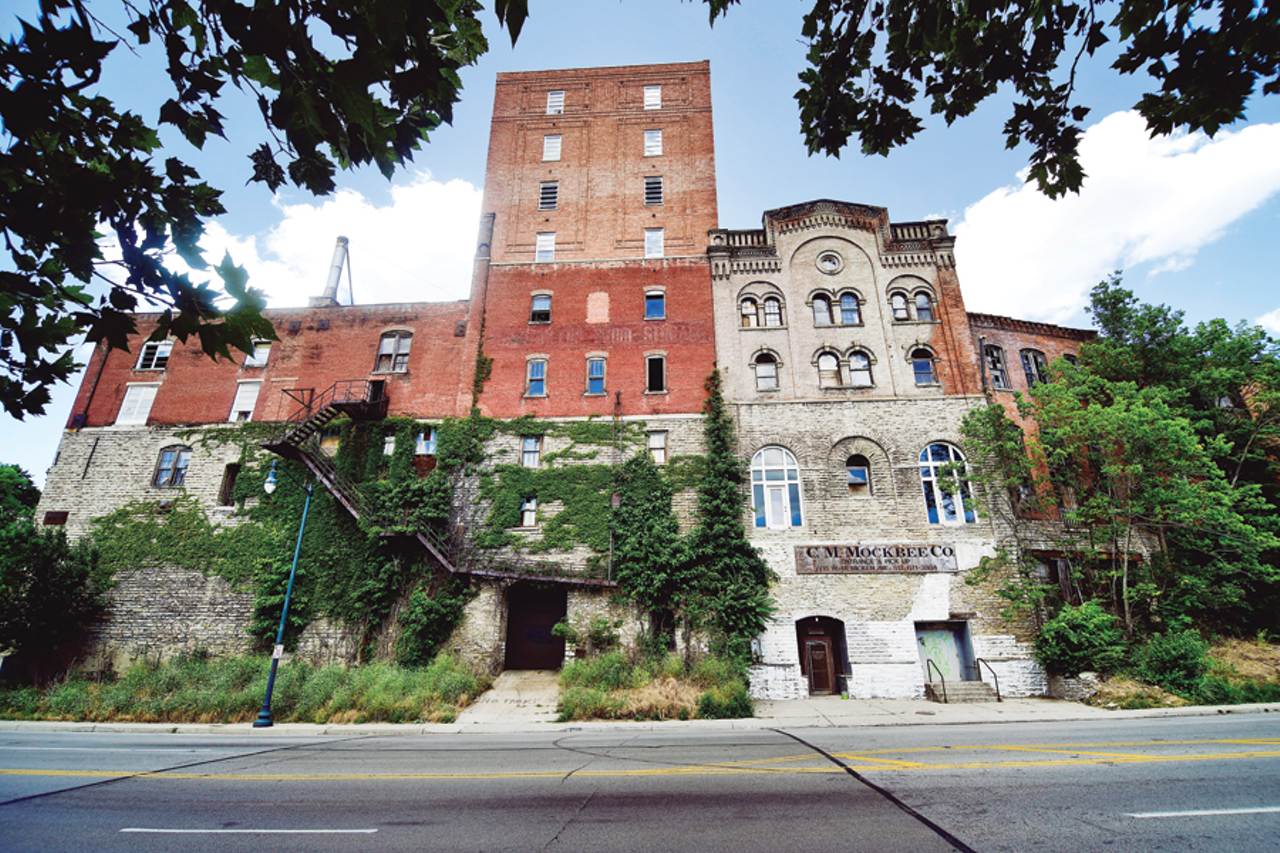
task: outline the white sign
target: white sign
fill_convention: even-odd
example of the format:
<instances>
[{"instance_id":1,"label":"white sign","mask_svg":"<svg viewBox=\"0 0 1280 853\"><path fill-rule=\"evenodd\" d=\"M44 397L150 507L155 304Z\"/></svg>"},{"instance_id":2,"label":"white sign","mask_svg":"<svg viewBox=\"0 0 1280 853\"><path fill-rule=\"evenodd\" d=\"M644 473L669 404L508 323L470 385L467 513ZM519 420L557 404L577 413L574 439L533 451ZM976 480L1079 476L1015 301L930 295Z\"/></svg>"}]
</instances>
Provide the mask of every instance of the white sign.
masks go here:
<instances>
[{"instance_id":1,"label":"white sign","mask_svg":"<svg viewBox=\"0 0 1280 853\"><path fill-rule=\"evenodd\" d=\"M280 644L273 646L272 659L277 660L282 659L284 651L284 646Z\"/></svg>"},{"instance_id":2,"label":"white sign","mask_svg":"<svg viewBox=\"0 0 1280 853\"><path fill-rule=\"evenodd\" d=\"M796 574L834 574L857 573L885 574L906 573L958 572L958 565L954 546L942 544L888 544L884 545L813 545L796 547Z\"/></svg>"}]
</instances>

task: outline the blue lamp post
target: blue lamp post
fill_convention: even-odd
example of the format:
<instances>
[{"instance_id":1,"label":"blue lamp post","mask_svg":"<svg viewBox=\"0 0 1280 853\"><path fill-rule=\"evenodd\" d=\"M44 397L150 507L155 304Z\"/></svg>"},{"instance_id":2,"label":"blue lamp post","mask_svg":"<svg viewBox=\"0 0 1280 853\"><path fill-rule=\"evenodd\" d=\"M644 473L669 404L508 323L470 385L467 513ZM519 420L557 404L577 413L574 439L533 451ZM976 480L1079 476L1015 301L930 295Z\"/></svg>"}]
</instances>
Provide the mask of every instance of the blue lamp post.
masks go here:
<instances>
[{"instance_id":1,"label":"blue lamp post","mask_svg":"<svg viewBox=\"0 0 1280 853\"><path fill-rule=\"evenodd\" d=\"M273 650L269 677L263 705L256 719L252 725L256 728L272 726L274 722L271 707L272 694L279 661L283 653L283 641L290 600L312 494L312 483L302 483L306 497L294 555L275 644ZM269 496L278 486L277 461L273 461L271 470L263 488Z\"/></svg>"}]
</instances>

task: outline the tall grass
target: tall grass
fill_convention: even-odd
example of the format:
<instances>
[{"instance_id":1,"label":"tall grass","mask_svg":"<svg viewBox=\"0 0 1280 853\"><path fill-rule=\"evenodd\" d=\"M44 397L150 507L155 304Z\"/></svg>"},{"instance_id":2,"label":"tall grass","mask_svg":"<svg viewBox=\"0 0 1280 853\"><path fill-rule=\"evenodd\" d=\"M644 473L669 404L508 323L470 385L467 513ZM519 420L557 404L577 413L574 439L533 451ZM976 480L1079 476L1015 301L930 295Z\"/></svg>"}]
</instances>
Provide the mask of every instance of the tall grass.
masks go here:
<instances>
[{"instance_id":1,"label":"tall grass","mask_svg":"<svg viewBox=\"0 0 1280 853\"><path fill-rule=\"evenodd\" d=\"M46 689L0 686L0 717L11 719L108 722L237 723L254 720L265 694L269 663L261 658L212 658L194 654L160 664L139 662L112 679L94 680L75 675ZM440 655L425 667L404 667L378 663L355 667L332 665L316 667L297 660L280 665L273 693L272 709L276 722L335 723L360 722L450 722L489 684L452 656Z\"/></svg>"},{"instance_id":2,"label":"tall grass","mask_svg":"<svg viewBox=\"0 0 1280 853\"><path fill-rule=\"evenodd\" d=\"M598 656L571 661L562 670L560 680L562 691L558 710L560 721L596 719L665 720L672 719L750 717L753 713L742 666L733 660L707 655L689 665L678 655L628 657L619 651L610 651Z\"/></svg>"}]
</instances>

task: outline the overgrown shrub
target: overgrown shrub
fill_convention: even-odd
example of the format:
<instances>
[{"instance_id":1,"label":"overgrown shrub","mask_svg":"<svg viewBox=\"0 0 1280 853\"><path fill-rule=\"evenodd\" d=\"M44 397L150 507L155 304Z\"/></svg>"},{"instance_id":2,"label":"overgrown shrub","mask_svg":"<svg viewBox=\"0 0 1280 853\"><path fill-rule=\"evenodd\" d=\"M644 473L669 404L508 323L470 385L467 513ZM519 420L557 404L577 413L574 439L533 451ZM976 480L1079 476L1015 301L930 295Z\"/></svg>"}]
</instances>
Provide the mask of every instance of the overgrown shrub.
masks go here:
<instances>
[{"instance_id":1,"label":"overgrown shrub","mask_svg":"<svg viewBox=\"0 0 1280 853\"><path fill-rule=\"evenodd\" d=\"M1116 671L1124 664L1126 657L1126 644L1119 620L1114 615L1107 613L1097 601L1088 601L1078 607L1066 606L1045 625L1036 641L1036 657L1047 670L1073 677L1084 671L1107 673Z\"/></svg>"},{"instance_id":2,"label":"overgrown shrub","mask_svg":"<svg viewBox=\"0 0 1280 853\"><path fill-rule=\"evenodd\" d=\"M698 708L699 717L706 719L721 719L751 717L755 712L744 681L734 679L726 684L713 688L699 697Z\"/></svg>"},{"instance_id":3,"label":"overgrown shrub","mask_svg":"<svg viewBox=\"0 0 1280 853\"><path fill-rule=\"evenodd\" d=\"M407 607L402 613L399 620L402 630L396 644L396 658L403 665L420 666L430 663L439 647L447 640L462 619L469 594L463 584L456 582L444 586L431 596L425 588L420 588L414 592Z\"/></svg>"},{"instance_id":4,"label":"overgrown shrub","mask_svg":"<svg viewBox=\"0 0 1280 853\"><path fill-rule=\"evenodd\" d=\"M1200 693L1209 666L1208 651L1210 646L1193 629L1179 632L1155 633L1135 653L1135 674L1142 680L1159 686L1171 692L1187 697L1193 697Z\"/></svg>"}]
</instances>

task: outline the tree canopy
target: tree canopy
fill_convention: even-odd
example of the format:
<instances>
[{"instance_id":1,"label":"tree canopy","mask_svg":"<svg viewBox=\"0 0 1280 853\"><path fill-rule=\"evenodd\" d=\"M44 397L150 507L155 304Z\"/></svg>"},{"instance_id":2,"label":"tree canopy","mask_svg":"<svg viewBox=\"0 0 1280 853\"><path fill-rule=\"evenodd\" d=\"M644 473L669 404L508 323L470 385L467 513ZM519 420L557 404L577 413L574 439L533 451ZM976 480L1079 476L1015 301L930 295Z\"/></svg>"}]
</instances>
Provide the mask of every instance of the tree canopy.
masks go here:
<instances>
[{"instance_id":1,"label":"tree canopy","mask_svg":"<svg viewBox=\"0 0 1280 853\"><path fill-rule=\"evenodd\" d=\"M1051 198L1080 188L1084 175L1077 156L1081 125L1091 109L1077 100L1079 69L1110 42L1120 49L1110 68L1125 76L1145 71L1154 84L1134 105L1154 135L1166 135L1179 128L1210 134L1244 116L1247 100L1261 87L1262 94L1280 93L1280 10L1275 4L1224 0L1081 0L1077 2L1024 0L961 4L949 0L816 0L804 19L802 34L810 49L797 98L808 151L838 156L855 135L864 153L883 155L911 140L923 128L922 111L942 116L948 124L972 113L986 99L1011 88L1015 103L1004 128L1006 146L1031 145L1029 177ZM739 0L709 0L712 22Z\"/></svg>"},{"instance_id":2,"label":"tree canopy","mask_svg":"<svg viewBox=\"0 0 1280 853\"><path fill-rule=\"evenodd\" d=\"M487 51L476 0L321 0L307 4L281 0L145 0L111 7L129 21L122 32L105 25L87 0L43 0L34 22L21 21L20 33L0 44L0 189L0 225L9 259L0 272L0 403L13 417L42 413L49 400L47 385L68 379L77 367L67 345L82 330L89 340L124 349L135 325L129 312L147 304L164 306L153 339L196 337L209 356L229 356L231 347L250 352L253 339L275 337L261 313L264 301L229 257L211 266L198 246L206 222L224 211L219 191L160 143L159 128L170 124L196 150L225 131L219 103L232 88L257 101L266 137L244 165L245 178L273 190L288 182L319 195L333 191L335 170L373 164L389 177L441 122L450 122L461 84L457 72ZM172 93L153 117L122 110L98 90L109 54L154 42L163 46ZM492 8L514 41L527 15L526 0L495 0ZM218 279L199 282L171 270L165 259L175 253L190 268ZM108 286L97 299L88 286L96 280ZM117 244L112 258L103 252L104 237Z\"/></svg>"}]
</instances>

